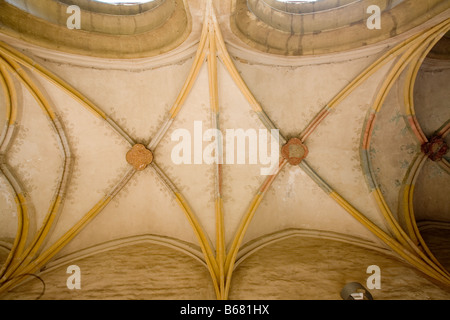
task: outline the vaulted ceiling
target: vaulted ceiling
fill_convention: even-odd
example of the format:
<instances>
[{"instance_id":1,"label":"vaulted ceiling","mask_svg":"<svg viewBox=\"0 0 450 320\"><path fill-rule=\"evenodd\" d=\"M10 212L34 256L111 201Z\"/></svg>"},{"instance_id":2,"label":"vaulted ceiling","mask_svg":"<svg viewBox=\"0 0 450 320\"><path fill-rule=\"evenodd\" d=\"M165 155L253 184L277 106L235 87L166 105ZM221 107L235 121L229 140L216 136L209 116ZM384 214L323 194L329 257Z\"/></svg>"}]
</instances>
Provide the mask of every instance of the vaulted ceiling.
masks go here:
<instances>
[{"instance_id":1,"label":"vaulted ceiling","mask_svg":"<svg viewBox=\"0 0 450 320\"><path fill-rule=\"evenodd\" d=\"M247 1L157 0L140 5L114 6L94 1L4 0L0 2L0 122L5 124L0 137L0 299L88 299L93 298L172 299L339 299L340 289L350 281L366 282L368 266L381 266L383 288L371 292L377 299L449 299L450 208L447 196L450 190L449 138L450 128L450 60L447 34L450 28L450 3L444 0L414 1L320 1L316 3L284 3L269 0ZM173 155L179 131L189 134L193 154L209 145L201 136L209 129L227 130L279 130L280 160L268 175L261 175L268 163L251 164L248 148L244 164L223 163L175 164ZM66 267L77 264L82 271L82 290L68 290ZM381 7L381 29L370 30L367 26L369 4ZM67 29L68 5L81 7L81 29Z\"/></svg>"}]
</instances>

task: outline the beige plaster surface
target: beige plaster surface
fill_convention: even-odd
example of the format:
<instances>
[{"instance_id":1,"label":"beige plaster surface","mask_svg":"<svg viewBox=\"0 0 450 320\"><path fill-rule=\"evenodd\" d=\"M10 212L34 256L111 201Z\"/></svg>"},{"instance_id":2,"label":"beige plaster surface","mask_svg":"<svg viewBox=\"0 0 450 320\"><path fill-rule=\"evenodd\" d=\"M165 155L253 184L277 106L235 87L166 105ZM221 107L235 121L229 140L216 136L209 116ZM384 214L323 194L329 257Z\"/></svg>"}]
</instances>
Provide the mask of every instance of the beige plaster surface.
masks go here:
<instances>
[{"instance_id":1,"label":"beige plaster surface","mask_svg":"<svg viewBox=\"0 0 450 320\"><path fill-rule=\"evenodd\" d=\"M366 272L369 266L376 265L381 268L381 290L369 290L376 300L447 300L450 296L450 291L431 282L413 269L398 260L371 250L363 249L354 245L324 240L294 237L268 246L255 253L246 260L237 268L232 284L230 299L279 300L341 300L340 292L347 283L358 282L365 286L369 276Z\"/></svg>"},{"instance_id":2,"label":"beige plaster surface","mask_svg":"<svg viewBox=\"0 0 450 320\"><path fill-rule=\"evenodd\" d=\"M390 256L354 245L329 240L299 237L293 237L269 245L256 252L238 266L232 285L230 299L283 300L340 300L340 290L349 282L359 282L365 286L368 277L367 268L372 265L378 265L381 270L381 290L370 290L375 300L431 300L448 299L450 294L448 290L432 282L404 263ZM76 300L81 299L159 299L165 300L178 299L199 300L214 299L213 287L207 280L207 269L188 256L169 248L154 244L143 243L110 250L77 260L68 262L64 265L39 274L47 286L42 299ZM42 293L42 284L34 278L7 293L5 299L35 299ZM81 270L81 290L69 290L66 286L68 275L65 271L69 265L78 265Z\"/></svg>"},{"instance_id":3,"label":"beige plaster surface","mask_svg":"<svg viewBox=\"0 0 450 320\"><path fill-rule=\"evenodd\" d=\"M188 300L204 300L215 299L214 290L208 277L208 271L199 262L188 256L172 249L160 245L144 243L115 249L79 260L73 261L50 272L40 275L45 283L45 292L41 299L48 300L144 300L171 300L175 299ZM35 300L42 292L42 283L35 279L29 281L14 289L3 298L6 300ZM65 284L70 274L67 274L67 268L71 265L77 265L81 272L81 290L69 290Z\"/></svg>"},{"instance_id":4,"label":"beige plaster surface","mask_svg":"<svg viewBox=\"0 0 450 320\"><path fill-rule=\"evenodd\" d=\"M431 161L427 161L422 170L418 178L414 192L414 204L416 221L429 220L449 222L450 218L449 214L450 210L450 204L448 200L448 195L450 191L450 175L442 169L439 165Z\"/></svg>"}]
</instances>

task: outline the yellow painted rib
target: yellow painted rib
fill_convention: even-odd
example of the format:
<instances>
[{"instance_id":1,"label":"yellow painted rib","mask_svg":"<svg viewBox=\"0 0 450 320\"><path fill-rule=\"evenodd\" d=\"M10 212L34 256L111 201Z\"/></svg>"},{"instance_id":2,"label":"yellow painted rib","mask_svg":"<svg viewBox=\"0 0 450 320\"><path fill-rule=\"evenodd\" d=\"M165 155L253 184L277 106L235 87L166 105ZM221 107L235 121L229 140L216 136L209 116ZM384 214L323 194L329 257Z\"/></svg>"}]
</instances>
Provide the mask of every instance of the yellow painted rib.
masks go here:
<instances>
[{"instance_id":1,"label":"yellow painted rib","mask_svg":"<svg viewBox=\"0 0 450 320\"><path fill-rule=\"evenodd\" d=\"M156 163L152 163L152 166L156 173L164 183L170 192L173 194L176 201L182 210L190 225L198 241L205 260L206 265L211 276L213 284L217 298L221 297L220 293L219 282L219 268L208 239L200 224L191 209L189 205L181 193L176 190L176 188L163 171L160 170Z\"/></svg>"},{"instance_id":2,"label":"yellow painted rib","mask_svg":"<svg viewBox=\"0 0 450 320\"><path fill-rule=\"evenodd\" d=\"M111 125L106 114L91 101L84 96L78 91L66 82L60 78L48 71L44 68L25 55L11 47L0 41L0 55L6 60L16 62L29 68L30 69L35 71L68 94L94 115L108 122L117 133L131 143L130 138L122 129L117 130L117 125L115 126ZM20 65L19 68L21 70ZM22 76L23 72L21 72Z\"/></svg>"},{"instance_id":3,"label":"yellow painted rib","mask_svg":"<svg viewBox=\"0 0 450 320\"><path fill-rule=\"evenodd\" d=\"M55 214L59 209L62 199L59 197L56 198L52 204L44 222L43 223L41 228L35 236L29 247L25 251L18 259L14 265L6 274L9 277L13 277L19 275L24 268L34 259L42 244L46 238L49 232L55 218Z\"/></svg>"},{"instance_id":4,"label":"yellow painted rib","mask_svg":"<svg viewBox=\"0 0 450 320\"><path fill-rule=\"evenodd\" d=\"M209 272L212 278L215 291L217 298L221 296L218 282L219 270L216 260L206 237L189 206L182 195L179 193L175 193L177 202L183 210L200 243L201 249L205 257Z\"/></svg>"},{"instance_id":5,"label":"yellow painted rib","mask_svg":"<svg viewBox=\"0 0 450 320\"><path fill-rule=\"evenodd\" d=\"M424 32L416 39L412 41L411 45L400 58L396 65L389 74L380 91L382 94L377 96L374 105L374 109L378 111L381 107L386 97L395 81L399 77L401 73L414 58L417 58L416 62L419 62L425 58L428 53L445 33L449 30L450 22L447 20ZM416 75L421 65L416 65L412 76ZM414 88L410 88L409 93Z\"/></svg>"},{"instance_id":6,"label":"yellow painted rib","mask_svg":"<svg viewBox=\"0 0 450 320\"><path fill-rule=\"evenodd\" d=\"M398 241L406 248L410 251L414 252L421 258L429 264L429 266L441 274L446 275L446 272L434 264L417 246L408 236L393 217L392 213L385 202L384 198L383 198L379 189L378 189L373 193L377 202L379 206L383 211L383 214L390 225L395 234Z\"/></svg>"},{"instance_id":7,"label":"yellow painted rib","mask_svg":"<svg viewBox=\"0 0 450 320\"><path fill-rule=\"evenodd\" d=\"M178 203L183 210L184 210L189 222L193 228L196 232L196 234L199 238L202 248L204 249L209 260L211 260L211 265L216 276L218 273L218 266L215 260L214 255L209 245L209 243L204 232L203 231L190 207L182 195L176 191L175 195Z\"/></svg>"},{"instance_id":8,"label":"yellow painted rib","mask_svg":"<svg viewBox=\"0 0 450 320\"><path fill-rule=\"evenodd\" d=\"M7 83L6 77L7 73L6 70L2 64L0 67L0 86L2 89L5 99L5 118L10 125L11 123L10 119L11 117L12 107L10 95L10 89Z\"/></svg>"},{"instance_id":9,"label":"yellow painted rib","mask_svg":"<svg viewBox=\"0 0 450 320\"><path fill-rule=\"evenodd\" d=\"M20 204L20 200L17 195L14 198L16 204L18 220L17 231L15 239L12 247L7 257L6 261L5 261L0 269L0 279L2 279L5 272L7 270L15 256L16 256L18 247L20 244L20 240L22 239L22 235L24 228L24 223L23 219L22 208Z\"/></svg>"},{"instance_id":10,"label":"yellow painted rib","mask_svg":"<svg viewBox=\"0 0 450 320\"><path fill-rule=\"evenodd\" d=\"M416 244L420 243L414 231L414 228L412 224L412 212L410 212L410 209L412 204L412 200L410 195L414 193L414 186L410 185L405 185L402 199L404 211L405 222L407 230L409 235Z\"/></svg>"},{"instance_id":11,"label":"yellow painted rib","mask_svg":"<svg viewBox=\"0 0 450 320\"><path fill-rule=\"evenodd\" d=\"M26 200L24 194L20 193L17 196L21 210L22 220L22 229L21 236L18 247L17 246L17 251L16 255L19 256L21 255L24 249L28 235L29 230L29 226L28 205L26 204Z\"/></svg>"},{"instance_id":12,"label":"yellow painted rib","mask_svg":"<svg viewBox=\"0 0 450 320\"><path fill-rule=\"evenodd\" d=\"M225 249L225 241L224 224L223 205L223 201L221 197L218 197L215 202L216 220L216 240L217 262L219 269L219 281L220 295L220 299L225 299L225 258L226 254Z\"/></svg>"},{"instance_id":13,"label":"yellow painted rib","mask_svg":"<svg viewBox=\"0 0 450 320\"><path fill-rule=\"evenodd\" d=\"M450 284L450 278L446 275L441 272L443 271L436 270L426 263L412 252L388 235L369 220L352 206L336 192L331 192L330 197L332 198L348 212L357 220L399 255L418 269L431 277L448 285Z\"/></svg>"},{"instance_id":14,"label":"yellow painted rib","mask_svg":"<svg viewBox=\"0 0 450 320\"><path fill-rule=\"evenodd\" d=\"M447 275L450 275L446 268L439 262L431 251L422 237L417 225L414 213L414 206L413 202L414 196L415 182L421 170L421 169L427 158L424 154L420 153L413 164L411 169L407 174L407 178L410 184L406 184L404 188L402 200L402 205L405 221L409 235L422 250L420 254L429 264L439 269Z\"/></svg>"},{"instance_id":15,"label":"yellow painted rib","mask_svg":"<svg viewBox=\"0 0 450 320\"><path fill-rule=\"evenodd\" d=\"M416 63L408 71L406 79L406 87L404 101L408 106L410 115L412 112L412 85L416 76L420 66L418 62L424 59L428 52L443 34L449 30L450 21L446 21L428 30L421 33L417 38L410 42L407 49L400 57L391 70L383 83L381 88L375 99L372 109L375 112L379 112L384 104L387 96L405 68L416 58ZM417 246L417 242L421 237L412 219L414 218L412 212L410 187L408 186L404 200L405 215L408 231L413 240L408 236L395 219L378 187L372 194L385 219L394 233L397 240L409 251L415 253L420 262L414 262L417 267L424 271L430 272L429 268L438 274L437 278L442 277L448 280L448 272L439 265L432 261L434 257L430 258ZM424 244L423 249L429 252L428 248ZM375 182L376 177L372 177Z\"/></svg>"},{"instance_id":16,"label":"yellow painted rib","mask_svg":"<svg viewBox=\"0 0 450 320\"><path fill-rule=\"evenodd\" d=\"M245 215L243 223L240 226L237 232L232 245L227 256L225 267L225 271L227 274L226 278L225 293L225 298L227 299L229 294L234 266L239 249L248 228L253 217L263 198L263 194L258 194L254 198L250 207Z\"/></svg>"},{"instance_id":17,"label":"yellow painted rib","mask_svg":"<svg viewBox=\"0 0 450 320\"><path fill-rule=\"evenodd\" d=\"M4 57L3 59L0 59L1 64L17 74L19 79L29 90L29 91L33 96L36 100L43 111L51 120L55 120L55 114L48 104L46 99L39 90L34 84L29 77L18 64L14 61Z\"/></svg>"},{"instance_id":18,"label":"yellow painted rib","mask_svg":"<svg viewBox=\"0 0 450 320\"><path fill-rule=\"evenodd\" d=\"M332 99L328 105L332 109L335 107L354 91L360 85L378 70L401 54L405 52L410 47L411 43L416 42L421 42L422 40L420 37L424 35L426 36L428 32L424 31L413 36L407 40L399 44L385 53L363 72L350 83L340 92ZM442 26L449 22L444 21L434 28L437 29Z\"/></svg>"},{"instance_id":19,"label":"yellow painted rib","mask_svg":"<svg viewBox=\"0 0 450 320\"><path fill-rule=\"evenodd\" d=\"M194 61L187 79L184 84L182 89L169 113L172 120L177 116L188 96L197 78L204 61L206 54L206 44L208 40L208 24L205 20L202 30L201 37L199 45Z\"/></svg>"},{"instance_id":20,"label":"yellow painted rib","mask_svg":"<svg viewBox=\"0 0 450 320\"><path fill-rule=\"evenodd\" d=\"M14 60L19 63L31 69L36 71L43 76L48 80L62 89L78 101L96 116L101 118L106 119L106 114L85 97L79 92L66 82L60 78L53 74L48 71L40 65L25 55L4 43L0 41L0 53L3 57L7 57Z\"/></svg>"},{"instance_id":21,"label":"yellow painted rib","mask_svg":"<svg viewBox=\"0 0 450 320\"><path fill-rule=\"evenodd\" d=\"M217 42L217 46L219 55L223 63L242 93L249 103L251 107L254 111L258 113L262 112L262 109L259 103L251 92L239 73L230 56L226 47L220 27L215 16L211 18L214 26Z\"/></svg>"},{"instance_id":22,"label":"yellow painted rib","mask_svg":"<svg viewBox=\"0 0 450 320\"><path fill-rule=\"evenodd\" d=\"M217 114L219 112L218 89L217 63L216 48L216 43L214 29L210 27L209 34L209 42L208 65L209 81L210 103L213 114Z\"/></svg>"},{"instance_id":23,"label":"yellow painted rib","mask_svg":"<svg viewBox=\"0 0 450 320\"><path fill-rule=\"evenodd\" d=\"M225 245L224 222L223 201L220 192L220 187L222 183L221 166L220 164L216 164L217 168L216 173L215 186L216 190L215 195L216 234L216 262L218 266L218 280L219 292L218 299L224 300L225 284L225 273L224 269L225 259ZM218 77L217 62L216 34L210 19L208 19L208 23L209 31L208 75L209 83L209 88L210 104L214 128L219 129L218 117L219 117ZM212 10L211 4L209 2L209 9ZM212 11L210 11L210 15L213 15Z\"/></svg>"},{"instance_id":24,"label":"yellow painted rib","mask_svg":"<svg viewBox=\"0 0 450 320\"><path fill-rule=\"evenodd\" d=\"M18 271L20 271L20 274L32 274L41 268L63 248L69 242L80 232L82 228L83 228L111 201L111 197L106 197L94 206L83 218L48 249L40 254L35 260L29 262L25 265L22 265ZM6 283L0 287L0 294L1 294L21 281L21 277L15 277L10 281Z\"/></svg>"},{"instance_id":25,"label":"yellow painted rib","mask_svg":"<svg viewBox=\"0 0 450 320\"><path fill-rule=\"evenodd\" d=\"M231 284L231 280L236 260L237 254L250 224L256 212L268 189L287 163L286 159L282 159L278 167L272 175L267 177L263 183L261 188L252 200L250 206L245 214L243 219L235 235L231 246L228 252L225 263L226 280L225 289L225 299L227 299L229 294Z\"/></svg>"},{"instance_id":26,"label":"yellow painted rib","mask_svg":"<svg viewBox=\"0 0 450 320\"><path fill-rule=\"evenodd\" d=\"M405 246L413 250L414 244L407 240L406 234L403 231L403 230L393 216L393 215L382 194L381 190L377 187L372 193L373 197L374 197L377 204L390 228L394 233L396 239L401 242Z\"/></svg>"},{"instance_id":27,"label":"yellow painted rib","mask_svg":"<svg viewBox=\"0 0 450 320\"><path fill-rule=\"evenodd\" d=\"M8 277L16 274L33 259L49 232L53 223L55 216L59 210L62 199L58 196L56 196L55 200L50 207L49 211L44 219L44 223L35 237L30 246L16 262L15 260L13 264L4 275ZM0 62L3 66L9 69L17 74L20 81L27 87L38 103L41 108L53 124L58 136L61 140L61 144L64 145L61 134L54 122L56 118L55 113L46 99L30 78L16 62L8 58L3 57ZM69 173L63 172L61 179L62 182L65 176ZM65 155L68 150L62 150ZM58 194L61 189L58 189L56 193ZM63 161L67 161L66 157Z\"/></svg>"}]
</instances>

